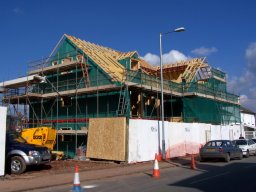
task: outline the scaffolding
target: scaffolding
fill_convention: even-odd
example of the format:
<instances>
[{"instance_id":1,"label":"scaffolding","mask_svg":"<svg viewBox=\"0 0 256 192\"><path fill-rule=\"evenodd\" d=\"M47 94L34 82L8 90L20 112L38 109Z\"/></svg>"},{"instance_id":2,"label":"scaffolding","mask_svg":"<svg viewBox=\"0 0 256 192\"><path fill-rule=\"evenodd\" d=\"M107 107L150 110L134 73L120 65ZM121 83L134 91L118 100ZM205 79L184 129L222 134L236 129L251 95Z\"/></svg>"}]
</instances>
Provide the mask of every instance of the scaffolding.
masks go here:
<instances>
[{"instance_id":1,"label":"scaffolding","mask_svg":"<svg viewBox=\"0 0 256 192\"><path fill-rule=\"evenodd\" d=\"M64 35L59 42L49 57L29 63L27 76L10 81L0 83L5 105L13 106L11 111L21 116L22 127L35 127L41 125L50 125L57 128L58 135L75 135L75 150L78 146L78 135L87 135L89 118L122 116L128 118L136 118L159 119L160 115L160 100L158 96L160 92L160 72L159 67L155 67L140 59L136 51L123 53L112 49L84 41L68 35ZM226 92L226 79L224 73L209 66L205 58L197 58L188 61L184 61L174 64L164 65L163 69L164 77L163 85L165 112L165 119L169 121L198 122L221 124L236 123L240 121L238 96ZM57 150L59 150L59 141L62 137L57 137ZM200 109L205 106L205 111ZM212 111L206 111L209 107Z\"/></svg>"}]
</instances>

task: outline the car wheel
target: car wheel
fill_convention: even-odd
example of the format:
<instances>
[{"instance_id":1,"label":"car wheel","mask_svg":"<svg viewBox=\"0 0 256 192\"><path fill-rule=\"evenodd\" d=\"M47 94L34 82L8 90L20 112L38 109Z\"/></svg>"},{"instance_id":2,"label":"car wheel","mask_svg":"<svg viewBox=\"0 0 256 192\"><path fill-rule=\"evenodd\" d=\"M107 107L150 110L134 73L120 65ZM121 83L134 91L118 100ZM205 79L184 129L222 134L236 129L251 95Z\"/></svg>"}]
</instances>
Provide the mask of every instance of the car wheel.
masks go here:
<instances>
[{"instance_id":1,"label":"car wheel","mask_svg":"<svg viewBox=\"0 0 256 192\"><path fill-rule=\"evenodd\" d=\"M230 155L227 153L225 157L225 162L229 162L230 160Z\"/></svg>"},{"instance_id":2,"label":"car wheel","mask_svg":"<svg viewBox=\"0 0 256 192\"><path fill-rule=\"evenodd\" d=\"M248 158L250 154L249 155L249 150L247 150L245 157Z\"/></svg>"},{"instance_id":3,"label":"car wheel","mask_svg":"<svg viewBox=\"0 0 256 192\"><path fill-rule=\"evenodd\" d=\"M26 169L26 164L23 158L19 156L15 156L11 158L10 165L10 169L12 174L19 174L23 173Z\"/></svg>"}]
</instances>

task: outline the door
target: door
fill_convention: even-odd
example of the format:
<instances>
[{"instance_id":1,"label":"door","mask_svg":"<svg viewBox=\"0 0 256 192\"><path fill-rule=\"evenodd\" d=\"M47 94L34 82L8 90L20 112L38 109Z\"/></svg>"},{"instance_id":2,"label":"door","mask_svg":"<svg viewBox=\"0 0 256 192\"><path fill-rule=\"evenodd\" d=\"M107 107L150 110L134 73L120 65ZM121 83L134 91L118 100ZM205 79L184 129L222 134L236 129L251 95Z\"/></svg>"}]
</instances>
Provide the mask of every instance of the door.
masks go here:
<instances>
[{"instance_id":1,"label":"door","mask_svg":"<svg viewBox=\"0 0 256 192\"><path fill-rule=\"evenodd\" d=\"M255 155L256 151L255 144L252 140L248 140L248 144L250 153L251 155Z\"/></svg>"},{"instance_id":2,"label":"door","mask_svg":"<svg viewBox=\"0 0 256 192\"><path fill-rule=\"evenodd\" d=\"M236 153L238 153L231 142L232 141L227 141L226 146L227 144L227 148L230 153L230 158L233 158L238 156L238 154Z\"/></svg>"}]
</instances>

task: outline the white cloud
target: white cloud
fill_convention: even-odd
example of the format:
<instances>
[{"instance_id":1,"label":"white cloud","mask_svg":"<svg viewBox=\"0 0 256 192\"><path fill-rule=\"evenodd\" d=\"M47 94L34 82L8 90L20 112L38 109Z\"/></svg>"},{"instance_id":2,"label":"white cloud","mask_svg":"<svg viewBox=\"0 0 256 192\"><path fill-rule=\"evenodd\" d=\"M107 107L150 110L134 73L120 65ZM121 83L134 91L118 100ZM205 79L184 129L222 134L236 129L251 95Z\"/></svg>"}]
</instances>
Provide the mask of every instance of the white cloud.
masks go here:
<instances>
[{"instance_id":1,"label":"white cloud","mask_svg":"<svg viewBox=\"0 0 256 192\"><path fill-rule=\"evenodd\" d=\"M249 99L247 95L240 95L240 103L242 106L246 106L249 102Z\"/></svg>"},{"instance_id":2,"label":"white cloud","mask_svg":"<svg viewBox=\"0 0 256 192\"><path fill-rule=\"evenodd\" d=\"M175 63L179 61L186 60L188 59L188 57L184 55L184 54L176 50L172 50L168 53L163 54L163 64L168 64ZM143 59L149 63L156 66L159 65L160 65L160 59L159 55L156 55L151 53L147 53L145 56L141 57Z\"/></svg>"},{"instance_id":3,"label":"white cloud","mask_svg":"<svg viewBox=\"0 0 256 192\"><path fill-rule=\"evenodd\" d=\"M241 105L252 110L256 113L256 82L255 84L256 78L256 41L255 43L251 43L248 47L245 52L245 56L247 63L246 67L245 67L244 71L240 77L233 77L229 80L228 85L228 90L235 93L236 94L240 95L240 101Z\"/></svg>"},{"instance_id":4,"label":"white cloud","mask_svg":"<svg viewBox=\"0 0 256 192\"><path fill-rule=\"evenodd\" d=\"M169 64L178 62L183 60L187 60L189 58L182 53L176 50L172 50L168 53L163 54L163 63L165 64Z\"/></svg>"},{"instance_id":5,"label":"white cloud","mask_svg":"<svg viewBox=\"0 0 256 192\"><path fill-rule=\"evenodd\" d=\"M248 70L247 69L239 79L240 83L244 85L250 85L254 82L253 81L255 78L252 72Z\"/></svg>"},{"instance_id":6,"label":"white cloud","mask_svg":"<svg viewBox=\"0 0 256 192\"><path fill-rule=\"evenodd\" d=\"M23 10L21 8L17 7L13 9L12 12L16 14L23 14Z\"/></svg>"},{"instance_id":7,"label":"white cloud","mask_svg":"<svg viewBox=\"0 0 256 192\"><path fill-rule=\"evenodd\" d=\"M253 87L249 89L250 95L254 98L256 98L256 87ZM256 111L255 110L255 112L256 112Z\"/></svg>"},{"instance_id":8,"label":"white cloud","mask_svg":"<svg viewBox=\"0 0 256 192\"><path fill-rule=\"evenodd\" d=\"M202 46L199 48L197 48L191 51L191 53L196 54L194 55L198 55L205 56L210 55L210 54L218 51L217 48L213 47L209 48Z\"/></svg>"},{"instance_id":9,"label":"white cloud","mask_svg":"<svg viewBox=\"0 0 256 192\"><path fill-rule=\"evenodd\" d=\"M245 95L240 95L240 104L245 107L249 109L250 109L255 112L255 107L256 99L254 98L249 97L251 96Z\"/></svg>"},{"instance_id":10,"label":"white cloud","mask_svg":"<svg viewBox=\"0 0 256 192\"><path fill-rule=\"evenodd\" d=\"M256 42L252 43L251 43L247 49L246 52L246 57L245 55L247 62L248 60L248 70L249 70L256 75Z\"/></svg>"},{"instance_id":11,"label":"white cloud","mask_svg":"<svg viewBox=\"0 0 256 192\"><path fill-rule=\"evenodd\" d=\"M151 53L147 53L145 56L141 57L141 58L151 64L157 66L155 65L159 65L160 61L160 60L159 56Z\"/></svg>"},{"instance_id":12,"label":"white cloud","mask_svg":"<svg viewBox=\"0 0 256 192\"><path fill-rule=\"evenodd\" d=\"M228 89L229 91L238 95L240 95L240 104L245 107L252 110L252 111L256 112L256 89L253 83L248 83L244 80L246 80L246 78L242 78L234 77L228 82Z\"/></svg>"}]
</instances>

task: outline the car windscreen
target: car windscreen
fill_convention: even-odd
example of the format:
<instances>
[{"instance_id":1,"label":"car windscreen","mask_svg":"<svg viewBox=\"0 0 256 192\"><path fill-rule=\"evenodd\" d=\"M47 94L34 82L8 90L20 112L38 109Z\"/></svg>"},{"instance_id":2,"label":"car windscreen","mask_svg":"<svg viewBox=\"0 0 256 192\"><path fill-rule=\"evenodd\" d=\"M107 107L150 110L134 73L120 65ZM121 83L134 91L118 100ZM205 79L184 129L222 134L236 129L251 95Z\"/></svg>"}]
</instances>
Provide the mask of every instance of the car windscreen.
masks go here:
<instances>
[{"instance_id":1,"label":"car windscreen","mask_svg":"<svg viewBox=\"0 0 256 192\"><path fill-rule=\"evenodd\" d=\"M237 145L247 145L247 144L246 140L237 140L235 141Z\"/></svg>"},{"instance_id":2,"label":"car windscreen","mask_svg":"<svg viewBox=\"0 0 256 192\"><path fill-rule=\"evenodd\" d=\"M221 141L213 141L209 142L205 145L208 147L219 147L223 145L223 142Z\"/></svg>"},{"instance_id":3,"label":"car windscreen","mask_svg":"<svg viewBox=\"0 0 256 192\"><path fill-rule=\"evenodd\" d=\"M22 137L21 136L14 133L9 133L8 136L10 141L14 142L18 143L16 142L21 143L26 143L26 140Z\"/></svg>"}]
</instances>

